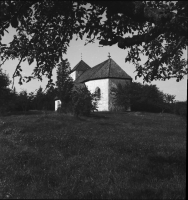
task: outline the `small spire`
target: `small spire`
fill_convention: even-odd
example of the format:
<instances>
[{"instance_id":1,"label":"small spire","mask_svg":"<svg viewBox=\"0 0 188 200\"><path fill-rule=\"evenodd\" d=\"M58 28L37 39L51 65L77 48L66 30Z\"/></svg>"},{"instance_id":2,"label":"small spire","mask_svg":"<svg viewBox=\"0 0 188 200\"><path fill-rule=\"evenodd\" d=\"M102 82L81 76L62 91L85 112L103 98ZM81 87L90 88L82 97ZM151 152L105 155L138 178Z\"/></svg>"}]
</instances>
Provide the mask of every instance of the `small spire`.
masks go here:
<instances>
[{"instance_id":1,"label":"small spire","mask_svg":"<svg viewBox=\"0 0 188 200\"><path fill-rule=\"evenodd\" d=\"M81 61L82 59L82 52L81 54Z\"/></svg>"},{"instance_id":2,"label":"small spire","mask_svg":"<svg viewBox=\"0 0 188 200\"><path fill-rule=\"evenodd\" d=\"M109 55L108 56L110 60L111 55L110 57L110 53L108 53Z\"/></svg>"}]
</instances>

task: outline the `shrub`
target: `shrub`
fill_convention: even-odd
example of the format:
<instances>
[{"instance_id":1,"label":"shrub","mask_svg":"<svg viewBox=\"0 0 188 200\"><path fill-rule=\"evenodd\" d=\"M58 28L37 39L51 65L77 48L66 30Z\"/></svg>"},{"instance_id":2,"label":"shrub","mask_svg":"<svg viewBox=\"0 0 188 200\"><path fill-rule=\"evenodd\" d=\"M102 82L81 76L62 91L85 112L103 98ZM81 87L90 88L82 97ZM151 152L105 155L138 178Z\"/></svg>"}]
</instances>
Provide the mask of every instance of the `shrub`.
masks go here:
<instances>
[{"instance_id":1,"label":"shrub","mask_svg":"<svg viewBox=\"0 0 188 200\"><path fill-rule=\"evenodd\" d=\"M72 102L68 102L70 103L63 103L62 102L61 107L58 108L57 111L59 113L71 114L71 115L75 114L73 112L73 106Z\"/></svg>"},{"instance_id":2,"label":"shrub","mask_svg":"<svg viewBox=\"0 0 188 200\"><path fill-rule=\"evenodd\" d=\"M110 90L111 95L113 95L114 103L115 103L113 111L117 111L124 110L122 111L126 110L125 111L129 109L130 107L130 100L131 88L130 84L126 84L122 86L121 84L118 84L116 89L116 87L111 88L111 92Z\"/></svg>"},{"instance_id":3,"label":"shrub","mask_svg":"<svg viewBox=\"0 0 188 200\"><path fill-rule=\"evenodd\" d=\"M173 109L174 114L179 115L185 117L187 117L187 101L183 102L178 102L174 103L174 111Z\"/></svg>"},{"instance_id":4,"label":"shrub","mask_svg":"<svg viewBox=\"0 0 188 200\"><path fill-rule=\"evenodd\" d=\"M89 91L87 87L76 87L76 85L72 93L72 98L73 112L75 116L81 115L88 116L89 116L92 111L97 110L97 105L98 99L96 94L94 92L93 94Z\"/></svg>"},{"instance_id":5,"label":"shrub","mask_svg":"<svg viewBox=\"0 0 188 200\"><path fill-rule=\"evenodd\" d=\"M126 110L131 104L131 109L132 111L151 112L172 112L173 114L173 104L175 97L174 95L165 94L159 90L156 86L157 85L150 85L133 82L133 83L121 86L123 85L119 84L116 88L112 88L111 92L114 94L115 98L115 102L119 107L123 107Z\"/></svg>"},{"instance_id":6,"label":"shrub","mask_svg":"<svg viewBox=\"0 0 188 200\"><path fill-rule=\"evenodd\" d=\"M66 105L67 104L71 101L72 90L73 86L73 80L70 76L70 70L71 72L70 64L67 59L65 59L57 65L57 79L56 83L57 89L57 95L58 97L61 101L63 103Z\"/></svg>"}]
</instances>

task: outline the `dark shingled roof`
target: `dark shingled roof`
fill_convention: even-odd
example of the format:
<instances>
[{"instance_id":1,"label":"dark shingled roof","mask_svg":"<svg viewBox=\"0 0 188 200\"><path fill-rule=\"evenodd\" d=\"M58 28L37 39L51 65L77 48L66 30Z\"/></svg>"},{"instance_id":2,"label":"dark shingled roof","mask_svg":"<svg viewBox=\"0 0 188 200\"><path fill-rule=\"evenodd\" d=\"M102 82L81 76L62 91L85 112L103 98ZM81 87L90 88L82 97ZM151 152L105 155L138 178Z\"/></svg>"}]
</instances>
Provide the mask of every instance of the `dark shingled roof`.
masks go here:
<instances>
[{"instance_id":1,"label":"dark shingled roof","mask_svg":"<svg viewBox=\"0 0 188 200\"><path fill-rule=\"evenodd\" d=\"M106 78L113 78L128 79L132 79L116 62L112 59L110 58L103 62L86 71L78 77L75 81L75 82L80 83L86 82L86 81L99 79Z\"/></svg>"},{"instance_id":2,"label":"dark shingled roof","mask_svg":"<svg viewBox=\"0 0 188 200\"><path fill-rule=\"evenodd\" d=\"M59 100L59 97L57 96L53 99L55 100Z\"/></svg>"},{"instance_id":3,"label":"dark shingled roof","mask_svg":"<svg viewBox=\"0 0 188 200\"><path fill-rule=\"evenodd\" d=\"M71 70L71 73L76 70L79 71L85 71L91 68L91 67L82 60Z\"/></svg>"}]
</instances>

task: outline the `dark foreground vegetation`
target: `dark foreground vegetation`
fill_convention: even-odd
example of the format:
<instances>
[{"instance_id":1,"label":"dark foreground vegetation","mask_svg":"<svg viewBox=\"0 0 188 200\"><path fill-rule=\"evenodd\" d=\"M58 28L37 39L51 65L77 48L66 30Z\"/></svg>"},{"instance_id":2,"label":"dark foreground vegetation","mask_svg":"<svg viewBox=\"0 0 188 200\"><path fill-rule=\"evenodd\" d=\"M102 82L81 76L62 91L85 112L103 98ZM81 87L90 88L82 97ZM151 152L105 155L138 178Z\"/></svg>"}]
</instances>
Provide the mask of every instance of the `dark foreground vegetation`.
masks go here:
<instances>
[{"instance_id":1,"label":"dark foreground vegetation","mask_svg":"<svg viewBox=\"0 0 188 200\"><path fill-rule=\"evenodd\" d=\"M157 113L132 112L128 113L97 113L93 114L89 117L82 117L76 118L69 115L60 114L53 112L42 113L37 111L30 111L24 115L15 115L0 117L0 198L90 198L94 198L98 199L107 198L138 199L185 199L186 171L186 120L180 116L165 113L161 114Z\"/></svg>"}]
</instances>

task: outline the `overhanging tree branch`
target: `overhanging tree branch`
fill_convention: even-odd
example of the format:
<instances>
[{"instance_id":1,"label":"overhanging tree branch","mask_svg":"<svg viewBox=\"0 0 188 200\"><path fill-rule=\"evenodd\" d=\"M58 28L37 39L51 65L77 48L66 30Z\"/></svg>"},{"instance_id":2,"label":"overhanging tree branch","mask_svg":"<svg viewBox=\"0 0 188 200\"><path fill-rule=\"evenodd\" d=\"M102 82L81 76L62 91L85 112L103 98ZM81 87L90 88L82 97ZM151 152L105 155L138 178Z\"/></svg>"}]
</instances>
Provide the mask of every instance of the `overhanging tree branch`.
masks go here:
<instances>
[{"instance_id":1,"label":"overhanging tree branch","mask_svg":"<svg viewBox=\"0 0 188 200\"><path fill-rule=\"evenodd\" d=\"M101 6L106 7L110 10L112 14L117 13L121 13L128 17L129 17L135 21L140 22L146 22L157 23L161 22L164 23L170 20L175 14L172 12L165 13L165 9L153 8L150 7L144 4L143 2L139 1L118 1L118 3L114 1L115 2L110 1L106 2L107 1L87 1L92 4L94 3L97 5Z\"/></svg>"},{"instance_id":2,"label":"overhanging tree branch","mask_svg":"<svg viewBox=\"0 0 188 200\"><path fill-rule=\"evenodd\" d=\"M99 43L99 44L104 45L110 45L110 46L116 43L118 43L118 47L124 49L127 47L130 47L134 45L138 45L142 44L142 42L148 43L155 39L156 38L161 34L164 33L164 29L156 27L149 32L141 35L136 35L131 38L129 37L124 38L120 36L116 37L110 41L105 40L101 40Z\"/></svg>"},{"instance_id":3,"label":"overhanging tree branch","mask_svg":"<svg viewBox=\"0 0 188 200\"><path fill-rule=\"evenodd\" d=\"M29 42L25 50L22 55L20 60L17 66L16 67L16 68L12 77L13 79L12 89L14 86L14 79L17 75L16 74L24 57L25 57L27 52L28 52L30 46L34 39L36 40L37 36L34 35ZM51 19L51 15L53 15L53 12L51 12L53 11L57 8L54 6L52 10L48 15L47 18L46 22L45 23L41 28L41 32L38 36L38 37L41 36L40 40L42 40L43 34L45 32L45 28L50 20ZM38 65L38 62L37 63Z\"/></svg>"},{"instance_id":4,"label":"overhanging tree branch","mask_svg":"<svg viewBox=\"0 0 188 200\"><path fill-rule=\"evenodd\" d=\"M171 57L177 52L181 45L185 42L186 38L187 37L181 37L180 41L179 42L174 49L170 52L168 52L164 53L162 57L159 62L160 64L164 62L167 58Z\"/></svg>"},{"instance_id":5,"label":"overhanging tree branch","mask_svg":"<svg viewBox=\"0 0 188 200\"><path fill-rule=\"evenodd\" d=\"M167 58L171 57L177 52L179 48L186 39L185 37L182 37L179 42L173 50L169 52L165 52L162 56L160 60L156 59L150 63L150 66L154 66L157 70L159 66L160 65L165 62Z\"/></svg>"},{"instance_id":6,"label":"overhanging tree branch","mask_svg":"<svg viewBox=\"0 0 188 200\"><path fill-rule=\"evenodd\" d=\"M181 79L186 72L186 63L182 59L182 51L188 43L187 36L187 15L186 15L188 4L183 2L175 2L171 1L165 2L148 1L144 2L132 1L119 1L118 3L114 1L95 1L79 2L75 1L70 3L63 1L63 3L45 1L41 2L31 3L32 8L27 4L20 2L13 3L15 9L12 12L9 8L9 4L4 5L3 13L7 13L3 19L3 27L14 24L18 30L19 38L13 39L12 45L8 48L9 52L3 51L4 55L14 59L24 56L23 61L27 58L30 65L37 58L37 65L34 70L34 76L38 78L45 74L50 78L52 70L62 57L62 53L66 53L69 44L73 34L78 34L82 40L85 33L90 42L94 40L90 39L96 36L102 46L118 44L118 47L123 49L128 48L128 53L126 61L133 62L139 75L153 74L155 78L163 78L163 71L167 73L168 77L176 71L177 78ZM140 54L147 56L147 61L144 66L137 67L137 63L141 60ZM15 20L15 24L10 21L6 16L13 16L18 14ZM14 76L20 76L20 71L18 65ZM32 37L28 39L24 33L27 33ZM91 7L87 7L87 3L91 3ZM164 43L165 47L161 47ZM45 25L46 24L49 20L49 24ZM3 36L2 30L0 33ZM25 52L26 48L29 51ZM170 65L163 67L166 64ZM160 68L155 67L160 65Z\"/></svg>"}]
</instances>

